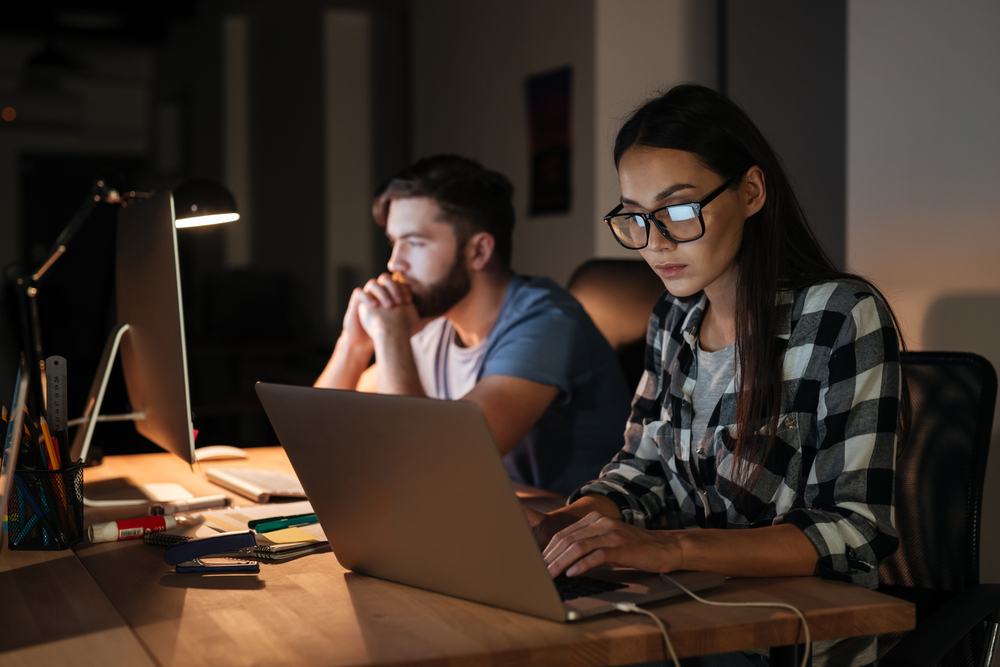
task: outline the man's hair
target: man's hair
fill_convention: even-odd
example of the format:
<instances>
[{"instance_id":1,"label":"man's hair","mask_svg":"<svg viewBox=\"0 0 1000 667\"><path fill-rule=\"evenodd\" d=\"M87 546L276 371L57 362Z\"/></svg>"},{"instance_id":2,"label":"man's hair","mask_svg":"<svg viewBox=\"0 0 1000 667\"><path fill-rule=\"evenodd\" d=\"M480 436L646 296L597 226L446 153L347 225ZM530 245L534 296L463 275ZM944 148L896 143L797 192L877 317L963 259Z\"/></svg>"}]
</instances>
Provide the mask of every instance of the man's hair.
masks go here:
<instances>
[{"instance_id":1,"label":"man's hair","mask_svg":"<svg viewBox=\"0 0 1000 667\"><path fill-rule=\"evenodd\" d=\"M442 154L421 159L392 177L378 190L373 202L373 217L380 226L385 226L392 200L417 197L427 197L433 199L441 209L443 221L452 226L459 241L463 242L473 234L484 231L492 235L495 241L492 263L506 269L510 267L512 250L512 237L515 220L512 198L514 189L509 180L498 172L486 169L476 161L456 155Z\"/></svg>"}]
</instances>

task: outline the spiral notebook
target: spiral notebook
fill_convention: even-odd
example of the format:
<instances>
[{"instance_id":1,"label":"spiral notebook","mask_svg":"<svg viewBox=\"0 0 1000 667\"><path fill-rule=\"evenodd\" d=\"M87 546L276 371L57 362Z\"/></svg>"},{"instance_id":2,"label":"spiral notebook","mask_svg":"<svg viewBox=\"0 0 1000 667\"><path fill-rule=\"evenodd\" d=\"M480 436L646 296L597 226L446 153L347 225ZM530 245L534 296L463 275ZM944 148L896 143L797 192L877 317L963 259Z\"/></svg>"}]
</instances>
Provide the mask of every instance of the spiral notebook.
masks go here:
<instances>
[{"instance_id":1,"label":"spiral notebook","mask_svg":"<svg viewBox=\"0 0 1000 667\"><path fill-rule=\"evenodd\" d=\"M305 543L267 544L212 555L216 557L229 557L245 559L254 559L275 562L289 560L305 555L324 552L330 550L328 542L309 542ZM190 540L191 536L180 535L162 532L154 532L143 535L143 541L147 544L167 547Z\"/></svg>"}]
</instances>

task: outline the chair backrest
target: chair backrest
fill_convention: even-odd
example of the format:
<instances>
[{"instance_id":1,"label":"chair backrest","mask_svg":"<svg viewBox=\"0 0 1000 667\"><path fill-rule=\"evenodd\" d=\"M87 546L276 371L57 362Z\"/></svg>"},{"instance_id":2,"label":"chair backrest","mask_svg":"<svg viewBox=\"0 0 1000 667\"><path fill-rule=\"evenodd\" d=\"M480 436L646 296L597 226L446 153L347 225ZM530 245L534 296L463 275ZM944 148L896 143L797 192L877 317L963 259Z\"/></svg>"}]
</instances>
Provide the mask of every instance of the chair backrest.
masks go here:
<instances>
[{"instance_id":1,"label":"chair backrest","mask_svg":"<svg viewBox=\"0 0 1000 667\"><path fill-rule=\"evenodd\" d=\"M664 291L663 282L644 260L608 259L591 259L578 267L568 282L567 289L583 306L597 327L615 350L630 388L635 388L642 373L646 330L653 307Z\"/></svg>"},{"instance_id":2,"label":"chair backrest","mask_svg":"<svg viewBox=\"0 0 1000 667\"><path fill-rule=\"evenodd\" d=\"M908 352L901 355L902 370L910 389L913 415L909 439L897 456L896 495L896 521L900 539L900 549L878 569L881 586L915 588L944 592L957 592L979 583L979 559L983 486L997 393L997 375L989 361L977 354L941 352Z\"/></svg>"}]
</instances>

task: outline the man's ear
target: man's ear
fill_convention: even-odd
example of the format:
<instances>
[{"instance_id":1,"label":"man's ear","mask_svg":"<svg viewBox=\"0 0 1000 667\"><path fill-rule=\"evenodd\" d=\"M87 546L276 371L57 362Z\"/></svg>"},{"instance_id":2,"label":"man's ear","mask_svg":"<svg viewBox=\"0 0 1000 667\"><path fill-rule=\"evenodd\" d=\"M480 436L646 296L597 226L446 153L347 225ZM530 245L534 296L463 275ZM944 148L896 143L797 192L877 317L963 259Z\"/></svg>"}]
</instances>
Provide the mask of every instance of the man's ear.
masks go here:
<instances>
[{"instance_id":1,"label":"man's ear","mask_svg":"<svg viewBox=\"0 0 1000 667\"><path fill-rule=\"evenodd\" d=\"M465 252L468 265L470 270L480 271L484 269L492 258L495 247L495 239L492 234L484 231L473 234L469 239L466 245Z\"/></svg>"}]
</instances>

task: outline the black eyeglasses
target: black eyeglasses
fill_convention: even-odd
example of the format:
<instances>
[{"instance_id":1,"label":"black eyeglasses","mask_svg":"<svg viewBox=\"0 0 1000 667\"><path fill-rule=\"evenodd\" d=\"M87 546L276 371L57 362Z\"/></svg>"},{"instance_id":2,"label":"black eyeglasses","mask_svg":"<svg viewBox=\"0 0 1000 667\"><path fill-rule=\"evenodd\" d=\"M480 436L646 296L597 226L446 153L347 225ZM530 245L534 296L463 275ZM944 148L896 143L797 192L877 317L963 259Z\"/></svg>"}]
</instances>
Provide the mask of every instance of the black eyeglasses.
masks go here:
<instances>
[{"instance_id":1,"label":"black eyeglasses","mask_svg":"<svg viewBox=\"0 0 1000 667\"><path fill-rule=\"evenodd\" d=\"M699 202L686 204L664 206L649 213L623 212L624 204L620 204L603 218L619 244L628 249L642 249L648 245L649 227L654 225L662 235L674 243L684 243L694 241L702 237L705 232L705 225L701 210L744 175L745 170L735 175L709 194Z\"/></svg>"}]
</instances>

